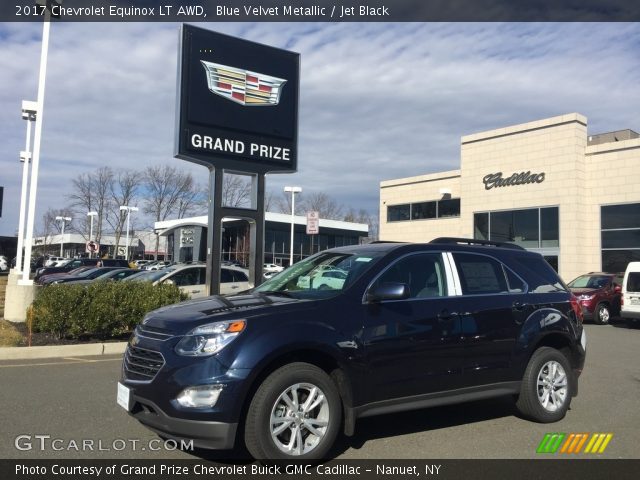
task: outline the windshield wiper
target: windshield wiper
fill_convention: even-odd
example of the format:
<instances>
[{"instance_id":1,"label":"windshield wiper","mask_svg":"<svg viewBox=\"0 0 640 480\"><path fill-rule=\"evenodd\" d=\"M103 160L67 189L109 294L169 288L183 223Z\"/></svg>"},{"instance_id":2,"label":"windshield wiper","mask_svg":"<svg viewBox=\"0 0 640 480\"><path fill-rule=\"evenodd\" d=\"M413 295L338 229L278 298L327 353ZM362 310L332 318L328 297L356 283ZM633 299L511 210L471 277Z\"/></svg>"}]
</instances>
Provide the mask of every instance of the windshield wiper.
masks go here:
<instances>
[{"instance_id":1,"label":"windshield wiper","mask_svg":"<svg viewBox=\"0 0 640 480\"><path fill-rule=\"evenodd\" d=\"M260 291L254 293L276 296L281 296L289 298L294 298L288 291L270 290L268 291Z\"/></svg>"}]
</instances>

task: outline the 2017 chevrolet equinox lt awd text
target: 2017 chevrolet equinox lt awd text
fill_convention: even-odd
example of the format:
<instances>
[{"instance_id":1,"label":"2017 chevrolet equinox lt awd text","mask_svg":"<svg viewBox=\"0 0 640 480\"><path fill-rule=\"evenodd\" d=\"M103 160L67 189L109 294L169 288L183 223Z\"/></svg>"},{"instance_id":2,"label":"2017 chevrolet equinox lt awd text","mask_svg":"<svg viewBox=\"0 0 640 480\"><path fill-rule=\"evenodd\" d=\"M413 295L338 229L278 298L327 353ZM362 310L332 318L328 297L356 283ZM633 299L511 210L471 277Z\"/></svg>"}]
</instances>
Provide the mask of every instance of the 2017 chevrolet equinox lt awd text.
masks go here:
<instances>
[{"instance_id":1,"label":"2017 chevrolet equinox lt awd text","mask_svg":"<svg viewBox=\"0 0 640 480\"><path fill-rule=\"evenodd\" d=\"M117 400L133 417L165 438L193 439L195 447L229 449L242 440L255 459L325 459L340 431L352 436L359 417L507 395L514 395L520 414L540 423L562 420L578 390L578 378L584 365L586 342L580 305L543 257L513 245L443 237L426 244L379 243L326 250L301 261L247 293L230 297L215 296L165 307L148 314L134 332L126 349Z\"/></svg>"}]
</instances>

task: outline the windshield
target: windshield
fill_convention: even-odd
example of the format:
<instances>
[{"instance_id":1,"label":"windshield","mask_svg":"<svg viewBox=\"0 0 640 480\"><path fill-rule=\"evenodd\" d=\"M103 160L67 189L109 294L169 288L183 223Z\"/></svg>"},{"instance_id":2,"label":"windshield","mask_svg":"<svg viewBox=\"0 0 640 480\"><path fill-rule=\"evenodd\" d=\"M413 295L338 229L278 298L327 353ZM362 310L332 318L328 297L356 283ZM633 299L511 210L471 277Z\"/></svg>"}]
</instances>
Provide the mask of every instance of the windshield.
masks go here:
<instances>
[{"instance_id":1,"label":"windshield","mask_svg":"<svg viewBox=\"0 0 640 480\"><path fill-rule=\"evenodd\" d=\"M356 281L359 277L373 265L382 254L370 252L359 254L336 252L322 252L297 263L271 278L253 290L254 292L269 293L282 293L297 298L326 298L334 296L343 291Z\"/></svg>"},{"instance_id":2,"label":"windshield","mask_svg":"<svg viewBox=\"0 0 640 480\"><path fill-rule=\"evenodd\" d=\"M567 285L571 288L592 288L594 289L606 287L610 281L610 277L606 276L594 276L585 275L578 277L571 282Z\"/></svg>"}]
</instances>

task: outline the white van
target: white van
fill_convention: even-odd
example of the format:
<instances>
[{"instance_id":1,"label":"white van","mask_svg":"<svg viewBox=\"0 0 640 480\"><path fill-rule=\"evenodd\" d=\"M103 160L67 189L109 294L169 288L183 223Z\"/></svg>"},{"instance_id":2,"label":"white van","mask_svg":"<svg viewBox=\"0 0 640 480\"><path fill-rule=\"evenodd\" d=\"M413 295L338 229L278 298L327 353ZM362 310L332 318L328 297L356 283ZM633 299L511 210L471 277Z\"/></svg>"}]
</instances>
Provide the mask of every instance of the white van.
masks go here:
<instances>
[{"instance_id":1,"label":"white van","mask_svg":"<svg viewBox=\"0 0 640 480\"><path fill-rule=\"evenodd\" d=\"M640 262L630 262L625 272L622 288L621 309L621 318L637 321L640 320Z\"/></svg>"}]
</instances>

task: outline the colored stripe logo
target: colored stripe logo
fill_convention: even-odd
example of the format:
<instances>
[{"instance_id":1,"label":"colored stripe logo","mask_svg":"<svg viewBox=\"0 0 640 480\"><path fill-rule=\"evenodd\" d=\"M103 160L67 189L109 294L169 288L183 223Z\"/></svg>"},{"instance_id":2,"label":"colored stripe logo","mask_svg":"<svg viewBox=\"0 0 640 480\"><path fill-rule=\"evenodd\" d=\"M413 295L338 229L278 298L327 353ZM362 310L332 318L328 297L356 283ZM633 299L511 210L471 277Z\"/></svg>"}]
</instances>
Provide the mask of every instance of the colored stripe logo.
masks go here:
<instances>
[{"instance_id":1,"label":"colored stripe logo","mask_svg":"<svg viewBox=\"0 0 640 480\"><path fill-rule=\"evenodd\" d=\"M581 453L588 454L599 454L604 452L613 437L612 433L550 433L546 433L538 447L535 453L544 454L553 454L557 453L568 454L577 454Z\"/></svg>"}]
</instances>

